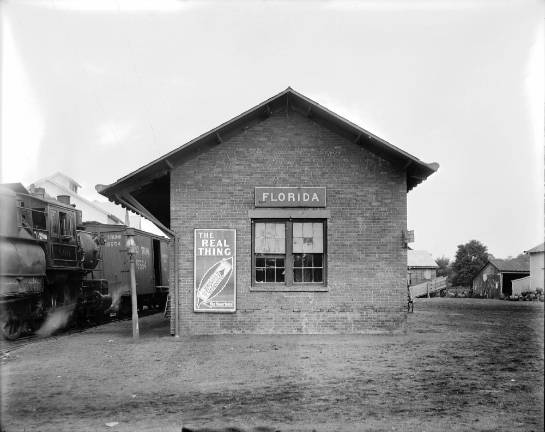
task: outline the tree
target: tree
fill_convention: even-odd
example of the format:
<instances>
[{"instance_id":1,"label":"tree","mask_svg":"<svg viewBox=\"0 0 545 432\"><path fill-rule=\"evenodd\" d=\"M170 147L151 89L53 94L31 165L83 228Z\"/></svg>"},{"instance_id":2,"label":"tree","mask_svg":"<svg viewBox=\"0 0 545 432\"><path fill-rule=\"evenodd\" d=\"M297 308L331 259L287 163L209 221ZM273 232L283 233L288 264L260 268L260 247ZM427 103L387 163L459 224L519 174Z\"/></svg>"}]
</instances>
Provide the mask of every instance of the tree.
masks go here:
<instances>
[{"instance_id":1,"label":"tree","mask_svg":"<svg viewBox=\"0 0 545 432\"><path fill-rule=\"evenodd\" d=\"M444 256L436 259L436 263L439 267L437 270L437 276L439 277L446 276L450 279L451 273L450 259Z\"/></svg>"},{"instance_id":2,"label":"tree","mask_svg":"<svg viewBox=\"0 0 545 432\"><path fill-rule=\"evenodd\" d=\"M452 265L453 277L452 282L454 286L470 286L473 279L482 267L487 263L488 259L487 247L478 241L476 240L472 240L464 245L459 245L456 254L454 263Z\"/></svg>"}]
</instances>

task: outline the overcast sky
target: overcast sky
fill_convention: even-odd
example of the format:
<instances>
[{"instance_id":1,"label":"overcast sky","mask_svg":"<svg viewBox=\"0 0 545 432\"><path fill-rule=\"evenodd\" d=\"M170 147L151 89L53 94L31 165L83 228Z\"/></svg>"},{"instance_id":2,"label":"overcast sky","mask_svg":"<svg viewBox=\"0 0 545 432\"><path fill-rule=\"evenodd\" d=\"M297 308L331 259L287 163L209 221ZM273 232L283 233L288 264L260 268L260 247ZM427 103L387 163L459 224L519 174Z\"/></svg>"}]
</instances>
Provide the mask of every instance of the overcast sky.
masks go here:
<instances>
[{"instance_id":1,"label":"overcast sky","mask_svg":"<svg viewBox=\"0 0 545 432\"><path fill-rule=\"evenodd\" d=\"M110 183L279 92L288 86L426 162L438 161L440 170L408 194L408 226L416 231L413 248L429 250L435 256L454 257L457 245L477 238L497 257L516 255L543 241L544 3L540 0L411 0L307 2L195 2L171 0L142 1L4 0L2 4L1 127L2 150L1 181L28 183L61 170L84 186L83 195L95 199L94 184Z\"/></svg>"}]
</instances>

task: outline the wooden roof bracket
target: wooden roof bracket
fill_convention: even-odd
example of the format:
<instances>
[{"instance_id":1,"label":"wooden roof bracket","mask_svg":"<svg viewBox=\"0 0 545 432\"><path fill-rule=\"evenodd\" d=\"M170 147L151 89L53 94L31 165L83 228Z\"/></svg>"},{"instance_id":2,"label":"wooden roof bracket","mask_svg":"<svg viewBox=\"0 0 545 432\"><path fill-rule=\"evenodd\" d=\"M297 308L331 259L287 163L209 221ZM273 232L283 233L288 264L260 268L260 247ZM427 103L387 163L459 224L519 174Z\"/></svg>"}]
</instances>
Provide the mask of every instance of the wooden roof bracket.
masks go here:
<instances>
[{"instance_id":1,"label":"wooden roof bracket","mask_svg":"<svg viewBox=\"0 0 545 432\"><path fill-rule=\"evenodd\" d=\"M401 172L405 172L411 165L414 162L411 160L407 160L406 163L401 166L400 169Z\"/></svg>"},{"instance_id":2,"label":"wooden roof bracket","mask_svg":"<svg viewBox=\"0 0 545 432\"><path fill-rule=\"evenodd\" d=\"M216 143L218 144L222 144L223 142L223 140L218 131L217 133L216 131L215 135Z\"/></svg>"},{"instance_id":3,"label":"wooden roof bracket","mask_svg":"<svg viewBox=\"0 0 545 432\"><path fill-rule=\"evenodd\" d=\"M131 195L127 194L122 197L115 193L115 199L129 209L143 216L152 222L171 238L175 236L174 232L164 225L154 216L137 200Z\"/></svg>"},{"instance_id":4,"label":"wooden roof bracket","mask_svg":"<svg viewBox=\"0 0 545 432\"><path fill-rule=\"evenodd\" d=\"M361 139L362 135L361 133L357 135L353 142L358 145L361 144Z\"/></svg>"}]
</instances>

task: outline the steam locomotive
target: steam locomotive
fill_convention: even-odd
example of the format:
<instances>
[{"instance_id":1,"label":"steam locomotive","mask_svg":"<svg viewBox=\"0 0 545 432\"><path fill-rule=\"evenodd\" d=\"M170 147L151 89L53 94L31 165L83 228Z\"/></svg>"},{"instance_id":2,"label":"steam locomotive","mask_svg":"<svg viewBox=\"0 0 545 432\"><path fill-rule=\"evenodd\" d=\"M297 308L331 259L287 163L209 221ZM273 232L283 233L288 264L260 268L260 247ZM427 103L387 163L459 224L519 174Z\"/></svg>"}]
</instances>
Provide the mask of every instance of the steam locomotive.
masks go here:
<instances>
[{"instance_id":1,"label":"steam locomotive","mask_svg":"<svg viewBox=\"0 0 545 432\"><path fill-rule=\"evenodd\" d=\"M43 189L37 188L32 194L19 183L0 185L0 332L5 339L17 339L25 330L33 330L53 311L67 311L72 318L102 317L113 301L108 293L107 281L85 277L99 264L99 240L97 236L82 230L82 214L65 200L57 200L46 197Z\"/></svg>"}]
</instances>

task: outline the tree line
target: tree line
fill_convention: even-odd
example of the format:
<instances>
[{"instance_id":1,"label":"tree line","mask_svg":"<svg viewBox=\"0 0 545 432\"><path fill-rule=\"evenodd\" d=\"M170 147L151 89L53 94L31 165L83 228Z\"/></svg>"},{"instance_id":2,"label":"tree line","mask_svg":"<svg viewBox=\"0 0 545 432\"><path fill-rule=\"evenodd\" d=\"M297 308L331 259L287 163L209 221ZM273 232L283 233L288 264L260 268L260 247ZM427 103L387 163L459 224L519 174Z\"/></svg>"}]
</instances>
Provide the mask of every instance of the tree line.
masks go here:
<instances>
[{"instance_id":1,"label":"tree line","mask_svg":"<svg viewBox=\"0 0 545 432\"><path fill-rule=\"evenodd\" d=\"M477 240L472 240L465 244L458 245L454 262L450 262L449 258L443 256L435 260L439 267L437 270L437 276L446 276L449 282L454 286L470 286L473 279L477 274L493 255L489 254L486 246Z\"/></svg>"}]
</instances>

